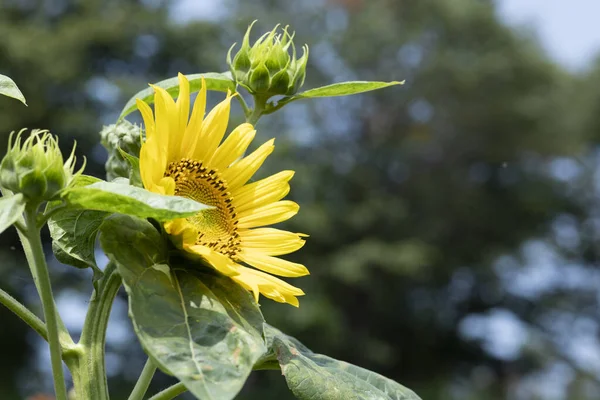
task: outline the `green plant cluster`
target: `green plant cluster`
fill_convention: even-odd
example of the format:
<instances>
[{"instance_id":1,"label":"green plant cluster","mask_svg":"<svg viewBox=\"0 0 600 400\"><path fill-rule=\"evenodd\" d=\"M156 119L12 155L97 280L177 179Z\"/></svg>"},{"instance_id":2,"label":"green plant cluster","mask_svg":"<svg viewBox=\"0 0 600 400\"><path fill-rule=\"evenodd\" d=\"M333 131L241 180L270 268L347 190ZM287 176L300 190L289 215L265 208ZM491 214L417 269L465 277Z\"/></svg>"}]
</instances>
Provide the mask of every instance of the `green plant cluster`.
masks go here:
<instances>
[{"instance_id":1,"label":"green plant cluster","mask_svg":"<svg viewBox=\"0 0 600 400\"><path fill-rule=\"evenodd\" d=\"M56 399L105 400L109 399L104 350L108 318L114 299L122 283L129 297L129 314L139 341L148 356L148 361L129 399L142 400L157 368L179 380L178 384L153 396L154 400L169 399L186 390L199 399L232 399L238 394L253 370L272 369L281 371L292 393L300 399L373 399L418 400L418 396L402 385L373 372L311 351L296 340L268 324L253 296L232 280L199 263L182 258L162 232L161 223L198 214L209 207L188 198L157 194L140 187L139 154L142 136L139 128L122 119L132 111L135 98L152 102L147 90L138 93L128 102L115 125L104 127L100 134L102 143L109 151L107 181L74 172L74 154L64 163L56 140L47 132L34 132L21 144L19 134L0 165L0 184L4 195L0 200L0 233L13 225L17 228L32 271L44 311L45 323L5 292L0 290L0 301L49 342ZM56 310L48 268L43 253L39 232L48 223L54 253L60 261L78 268L92 268L94 287L80 340L74 341ZM345 82L302 92L287 100L355 94L393 85L398 82ZM190 85L196 92L204 80L209 90L237 91L239 82L225 72L190 75ZM248 93L256 99L251 110L241 96L237 96L247 113L248 120L255 123L265 112L264 93L251 89ZM264 65L280 62L282 55L259 40ZM110 264L102 271L96 264L94 251L97 237ZM2 93L18 98L19 91L11 80L2 76ZM63 360L71 372L74 387L67 393L62 367ZM178 95L175 79L156 83L173 96ZM286 33L280 44L286 49L293 39ZM293 76L306 64L307 52ZM273 30L265 39L277 42Z\"/></svg>"}]
</instances>

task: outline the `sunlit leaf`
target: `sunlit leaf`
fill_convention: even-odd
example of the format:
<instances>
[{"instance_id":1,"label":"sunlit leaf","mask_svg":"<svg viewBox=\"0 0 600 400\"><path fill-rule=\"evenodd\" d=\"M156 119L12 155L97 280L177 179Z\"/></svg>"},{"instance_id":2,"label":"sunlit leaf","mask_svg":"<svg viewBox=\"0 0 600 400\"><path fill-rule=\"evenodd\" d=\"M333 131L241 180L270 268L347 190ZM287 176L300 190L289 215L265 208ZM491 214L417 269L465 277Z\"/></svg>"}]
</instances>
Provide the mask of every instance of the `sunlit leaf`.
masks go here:
<instances>
[{"instance_id":1,"label":"sunlit leaf","mask_svg":"<svg viewBox=\"0 0 600 400\"><path fill-rule=\"evenodd\" d=\"M342 82L308 90L297 94L292 97L292 99L343 96L352 95L384 88L396 85L400 85L404 84L404 81L401 82L397 81L387 82L365 81L349 81L347 82Z\"/></svg>"},{"instance_id":2,"label":"sunlit leaf","mask_svg":"<svg viewBox=\"0 0 600 400\"><path fill-rule=\"evenodd\" d=\"M155 193L119 181L107 182L102 181L83 187L77 187L70 189L64 193L63 197L69 205L85 209L132 215L144 218L152 218L162 221L191 216L196 214L200 211L209 207L193 200L177 196L168 196Z\"/></svg>"},{"instance_id":3,"label":"sunlit leaf","mask_svg":"<svg viewBox=\"0 0 600 400\"><path fill-rule=\"evenodd\" d=\"M265 335L269 348L269 353L260 360L258 368L271 366L273 361L277 360L290 389L298 399L305 400L421 400L418 396L411 390L383 376L360 367L319 354L314 353L295 339L268 325L265 325Z\"/></svg>"},{"instance_id":4,"label":"sunlit leaf","mask_svg":"<svg viewBox=\"0 0 600 400\"><path fill-rule=\"evenodd\" d=\"M27 106L25 98L20 90L16 84L12 79L7 76L0 74L0 95L7 96L16 99L20 101Z\"/></svg>"}]
</instances>

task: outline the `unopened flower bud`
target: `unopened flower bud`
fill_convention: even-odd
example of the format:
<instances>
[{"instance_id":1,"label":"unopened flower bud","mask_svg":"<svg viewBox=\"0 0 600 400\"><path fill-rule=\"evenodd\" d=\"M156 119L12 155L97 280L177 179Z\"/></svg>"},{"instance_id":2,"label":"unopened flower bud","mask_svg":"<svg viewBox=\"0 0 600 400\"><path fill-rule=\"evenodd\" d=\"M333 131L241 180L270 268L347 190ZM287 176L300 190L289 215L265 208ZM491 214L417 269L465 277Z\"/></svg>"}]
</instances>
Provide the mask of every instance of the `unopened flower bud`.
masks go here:
<instances>
[{"instance_id":1,"label":"unopened flower bud","mask_svg":"<svg viewBox=\"0 0 600 400\"><path fill-rule=\"evenodd\" d=\"M127 160L125 160L119 151L119 149L138 158L141 146L140 127L124 119L118 123L103 127L100 133L102 145L106 148L109 154L105 166L107 174L107 180L110 181L118 177L130 178L131 166Z\"/></svg>"},{"instance_id":2,"label":"unopened flower bud","mask_svg":"<svg viewBox=\"0 0 600 400\"><path fill-rule=\"evenodd\" d=\"M227 59L232 74L237 83L245 87L254 95L264 95L268 97L276 95L294 95L304 83L305 73L308 56L308 46L304 45L302 57L296 59L296 52L293 40L294 34L288 33L287 26L278 34L279 25L262 36L251 46L249 37L254 21L249 27L243 39L241 47L237 54L232 59L231 54L235 44L230 48Z\"/></svg>"},{"instance_id":3,"label":"unopened flower bud","mask_svg":"<svg viewBox=\"0 0 600 400\"><path fill-rule=\"evenodd\" d=\"M46 130L33 130L28 138L22 142L23 129L17 134L13 144L14 131L10 136L8 150L0 165L0 185L16 193L22 193L28 200L41 201L54 200L62 190L69 186L74 176L80 174L83 169L74 174L75 155L74 157L75 146L66 162L63 162L63 157L58 145L58 140Z\"/></svg>"}]
</instances>

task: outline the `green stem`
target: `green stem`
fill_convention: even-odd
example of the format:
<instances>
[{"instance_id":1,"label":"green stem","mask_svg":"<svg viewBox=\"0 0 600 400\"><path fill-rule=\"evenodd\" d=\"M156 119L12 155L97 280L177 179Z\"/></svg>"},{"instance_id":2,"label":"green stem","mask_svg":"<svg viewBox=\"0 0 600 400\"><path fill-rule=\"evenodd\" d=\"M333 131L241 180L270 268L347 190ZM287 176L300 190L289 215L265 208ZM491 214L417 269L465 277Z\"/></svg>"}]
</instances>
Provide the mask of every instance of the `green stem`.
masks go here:
<instances>
[{"instance_id":1,"label":"green stem","mask_svg":"<svg viewBox=\"0 0 600 400\"><path fill-rule=\"evenodd\" d=\"M67 204L63 204L54 207L48 211L43 214L40 218L39 222L38 223L38 227L41 229L48 221L52 216L58 212L63 210L63 209L67 208Z\"/></svg>"},{"instance_id":2,"label":"green stem","mask_svg":"<svg viewBox=\"0 0 600 400\"><path fill-rule=\"evenodd\" d=\"M174 398L178 395L183 393L187 391L187 389L184 385L180 382L164 390L151 397L149 400L170 400Z\"/></svg>"},{"instance_id":3,"label":"green stem","mask_svg":"<svg viewBox=\"0 0 600 400\"><path fill-rule=\"evenodd\" d=\"M37 207L30 206L28 205L25 212L25 219L27 231L26 237L32 253L33 263L29 265L32 268L34 279L37 283L47 327L55 392L57 400L67 400L67 394L62 362L62 352L59 337L59 327L53 294L52 293L51 283L47 266L40 236L40 230L37 225Z\"/></svg>"},{"instance_id":4,"label":"green stem","mask_svg":"<svg viewBox=\"0 0 600 400\"><path fill-rule=\"evenodd\" d=\"M48 341L48 332L46 327L43 321L42 321L34 314L22 304L5 291L0 288L0 303L7 307L11 311L25 322L41 336L44 340Z\"/></svg>"},{"instance_id":5,"label":"green stem","mask_svg":"<svg viewBox=\"0 0 600 400\"><path fill-rule=\"evenodd\" d=\"M246 118L250 115L251 111L248 106L245 100L239 92L236 97L242 108L244 113L244 115Z\"/></svg>"},{"instance_id":6,"label":"green stem","mask_svg":"<svg viewBox=\"0 0 600 400\"><path fill-rule=\"evenodd\" d=\"M150 358L148 358L133 390L128 399L129 400L142 400L150 384L155 372L157 368Z\"/></svg>"},{"instance_id":7,"label":"green stem","mask_svg":"<svg viewBox=\"0 0 600 400\"><path fill-rule=\"evenodd\" d=\"M105 269L103 277L92 295L83 328L79 345L82 351L81 356L74 360L70 366L77 399L96 400L105 400L109 399L105 365L105 346L106 332L111 309L115 297L121 285L121 279L114 264L110 263Z\"/></svg>"},{"instance_id":8,"label":"green stem","mask_svg":"<svg viewBox=\"0 0 600 400\"><path fill-rule=\"evenodd\" d=\"M262 115L265 110L268 98L256 95L254 98L254 108L249 116L246 116L246 122L247 122L253 125L257 125L256 124Z\"/></svg>"}]
</instances>

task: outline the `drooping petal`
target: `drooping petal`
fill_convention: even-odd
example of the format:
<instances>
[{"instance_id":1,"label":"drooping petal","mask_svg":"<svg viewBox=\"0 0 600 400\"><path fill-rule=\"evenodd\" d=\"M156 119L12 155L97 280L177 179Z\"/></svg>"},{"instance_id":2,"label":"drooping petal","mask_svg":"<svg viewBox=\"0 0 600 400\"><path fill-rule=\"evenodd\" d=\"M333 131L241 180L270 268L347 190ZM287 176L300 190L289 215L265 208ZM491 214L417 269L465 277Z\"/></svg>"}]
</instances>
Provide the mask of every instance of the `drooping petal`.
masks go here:
<instances>
[{"instance_id":1,"label":"drooping petal","mask_svg":"<svg viewBox=\"0 0 600 400\"><path fill-rule=\"evenodd\" d=\"M260 167L268 156L271 154L274 149L274 139L271 139L262 145L252 153L246 157L234 163L222 173L223 179L227 182L229 190L233 191L246 183Z\"/></svg>"},{"instance_id":2,"label":"drooping petal","mask_svg":"<svg viewBox=\"0 0 600 400\"><path fill-rule=\"evenodd\" d=\"M288 182L294 176L294 171L283 171L253 183L244 186L233 191L232 195L234 199L234 205L238 213L246 211L252 208L257 208L279 200L286 196L289 192L290 188Z\"/></svg>"},{"instance_id":3,"label":"drooping petal","mask_svg":"<svg viewBox=\"0 0 600 400\"><path fill-rule=\"evenodd\" d=\"M181 218L166 222L164 225L165 230L170 236L178 238L174 242L178 248L183 248L187 246L195 244L198 234L197 229L184 218Z\"/></svg>"},{"instance_id":4,"label":"drooping petal","mask_svg":"<svg viewBox=\"0 0 600 400\"><path fill-rule=\"evenodd\" d=\"M262 294L267 297L279 302L286 302L298 308L299 304L297 297L305 294L302 290L293 286L282 280L260 271L238 265L238 275L231 276L232 279L248 290L253 292L256 300L258 301L258 293Z\"/></svg>"},{"instance_id":5,"label":"drooping petal","mask_svg":"<svg viewBox=\"0 0 600 400\"><path fill-rule=\"evenodd\" d=\"M230 108L230 104L232 96L229 91L226 98L214 108L213 108L204 121L197 142L193 151L193 159L202 161L206 161L211 158L221 141L226 131L229 120Z\"/></svg>"},{"instance_id":6,"label":"drooping petal","mask_svg":"<svg viewBox=\"0 0 600 400\"><path fill-rule=\"evenodd\" d=\"M309 271L304 265L288 261L280 258L269 256L259 252L253 251L242 251L236 256L240 259L250 265L265 272L286 277L298 277L308 275Z\"/></svg>"},{"instance_id":7,"label":"drooping petal","mask_svg":"<svg viewBox=\"0 0 600 400\"><path fill-rule=\"evenodd\" d=\"M237 275L239 272L239 265L234 262L227 256L212 250L209 247L200 245L193 245L191 246L186 246L186 250L192 253L196 254L200 256L204 259L214 268L219 272L225 275L230 276Z\"/></svg>"},{"instance_id":8,"label":"drooping petal","mask_svg":"<svg viewBox=\"0 0 600 400\"><path fill-rule=\"evenodd\" d=\"M292 253L304 246L305 240L301 238L306 235L291 232L273 228L257 228L253 229L241 230L239 234L241 241L241 247L245 250L259 252L266 255L275 256Z\"/></svg>"},{"instance_id":9,"label":"drooping petal","mask_svg":"<svg viewBox=\"0 0 600 400\"><path fill-rule=\"evenodd\" d=\"M251 124L243 123L234 129L228 136L223 143L219 146L209 162L209 165L213 168L220 171L224 170L237 159L242 156L253 139L256 132Z\"/></svg>"},{"instance_id":10,"label":"drooping petal","mask_svg":"<svg viewBox=\"0 0 600 400\"><path fill-rule=\"evenodd\" d=\"M294 216L299 211L299 205L293 201L283 200L260 207L255 209L251 209L243 213L240 213L238 217L238 226L240 229L251 228L275 224L286 220Z\"/></svg>"}]
</instances>

